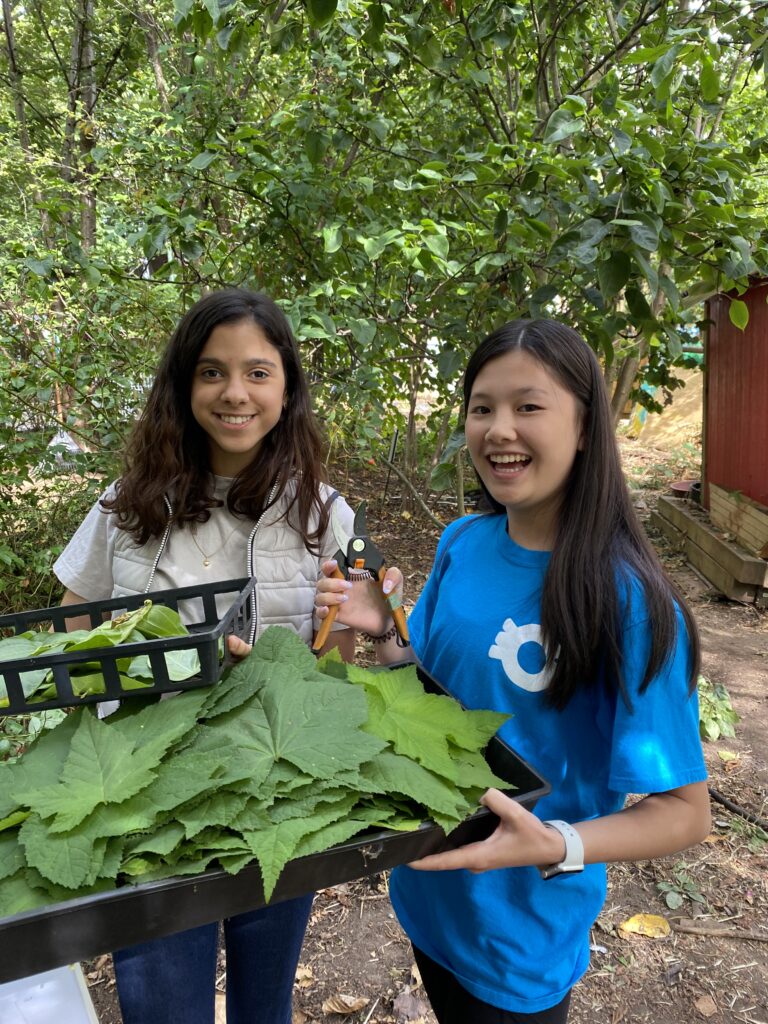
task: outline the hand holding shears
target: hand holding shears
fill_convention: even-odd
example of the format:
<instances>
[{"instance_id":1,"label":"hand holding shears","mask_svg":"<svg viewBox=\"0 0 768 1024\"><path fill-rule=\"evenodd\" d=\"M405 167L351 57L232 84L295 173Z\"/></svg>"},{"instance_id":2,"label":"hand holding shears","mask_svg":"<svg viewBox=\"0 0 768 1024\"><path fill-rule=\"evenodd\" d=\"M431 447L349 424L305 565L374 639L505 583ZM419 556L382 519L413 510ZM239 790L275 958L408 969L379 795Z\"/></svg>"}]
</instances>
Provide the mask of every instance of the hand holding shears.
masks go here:
<instances>
[{"instance_id":1,"label":"hand holding shears","mask_svg":"<svg viewBox=\"0 0 768 1024\"><path fill-rule=\"evenodd\" d=\"M363 502L355 515L352 536L344 530L333 508L331 514L331 527L339 548L335 556L336 565L330 577L337 580L345 580L348 584L363 580L375 581L375 590L382 596L388 607L388 615L392 616L398 636L405 645L409 642L408 631L404 611L401 603L400 586L394 585L402 575L396 570L390 572L390 578L386 580L388 593L383 592L387 570L382 553L367 533L365 519L365 506ZM338 613L340 604L327 601L323 592L323 580L318 586L318 597L323 596L323 600L317 603L318 610L327 609L327 613L313 644L313 651L319 651L326 641L332 624ZM360 623L350 621L345 623L356 628L366 628ZM370 608L370 616L376 615L376 609ZM328 595L335 593L335 589L328 588Z\"/></svg>"}]
</instances>

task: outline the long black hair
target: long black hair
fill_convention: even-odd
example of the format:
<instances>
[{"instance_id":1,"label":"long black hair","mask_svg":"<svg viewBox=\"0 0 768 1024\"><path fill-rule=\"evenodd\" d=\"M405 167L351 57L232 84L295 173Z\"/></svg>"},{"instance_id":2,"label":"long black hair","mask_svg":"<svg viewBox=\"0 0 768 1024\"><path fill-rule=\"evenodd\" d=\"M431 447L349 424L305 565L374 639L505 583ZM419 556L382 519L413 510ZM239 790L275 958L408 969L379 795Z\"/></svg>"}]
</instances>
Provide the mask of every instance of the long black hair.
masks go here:
<instances>
[{"instance_id":1,"label":"long black hair","mask_svg":"<svg viewBox=\"0 0 768 1024\"><path fill-rule=\"evenodd\" d=\"M541 626L550 677L547 698L551 705L562 710L576 691L601 679L618 688L630 704L624 681L622 649L622 620L634 579L642 586L651 632L650 650L640 689L641 693L673 654L677 635L676 606L680 608L690 643L690 686L695 687L700 667L700 641L695 621L684 600L663 569L636 516L622 472L609 401L601 370L593 351L576 331L552 319L510 321L491 333L473 353L466 368L463 385L465 415L476 376L487 363L513 350L522 350L537 360L577 401L582 417L582 442L566 482L559 513L556 538L542 593ZM489 507L498 513L507 511L479 481Z\"/></svg>"},{"instance_id":2,"label":"long black hair","mask_svg":"<svg viewBox=\"0 0 768 1024\"><path fill-rule=\"evenodd\" d=\"M168 519L163 496L172 493L176 525L206 521L220 501L213 496L207 437L190 410L192 382L200 354L214 329L221 324L251 322L259 327L280 354L286 382L285 406L277 425L265 436L254 459L235 477L226 499L230 511L255 520L268 505L270 492L276 484L276 497L291 484L293 491L290 507L296 507L299 526L306 546L314 546L327 528L328 512L320 498L319 483L324 478L321 440L299 354L288 320L274 301L262 294L235 287L206 294L183 315L163 354L144 409L128 441L116 497L101 503L107 510L118 514L120 526L130 532L139 545L162 534ZM318 516L316 529L309 530L313 508Z\"/></svg>"}]
</instances>

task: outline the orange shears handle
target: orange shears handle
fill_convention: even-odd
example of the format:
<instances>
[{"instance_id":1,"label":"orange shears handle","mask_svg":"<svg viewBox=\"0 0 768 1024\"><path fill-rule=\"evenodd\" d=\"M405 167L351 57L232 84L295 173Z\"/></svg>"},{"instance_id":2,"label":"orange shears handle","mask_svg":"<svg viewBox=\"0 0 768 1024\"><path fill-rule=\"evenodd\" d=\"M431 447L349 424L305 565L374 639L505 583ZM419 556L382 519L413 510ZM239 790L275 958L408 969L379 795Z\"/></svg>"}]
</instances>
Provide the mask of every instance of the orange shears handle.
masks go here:
<instances>
[{"instance_id":1,"label":"orange shears handle","mask_svg":"<svg viewBox=\"0 0 768 1024\"><path fill-rule=\"evenodd\" d=\"M410 644L405 614L399 596L389 594L385 599L391 610L395 626L399 635L405 644ZM386 572L386 566L382 566L379 570L378 575L379 582L382 583Z\"/></svg>"},{"instance_id":2,"label":"orange shears handle","mask_svg":"<svg viewBox=\"0 0 768 1024\"><path fill-rule=\"evenodd\" d=\"M329 614L323 620L312 645L312 650L317 653L325 644L338 611L339 605L334 605L329 608ZM344 575L337 566L332 575L332 578L345 579Z\"/></svg>"}]
</instances>

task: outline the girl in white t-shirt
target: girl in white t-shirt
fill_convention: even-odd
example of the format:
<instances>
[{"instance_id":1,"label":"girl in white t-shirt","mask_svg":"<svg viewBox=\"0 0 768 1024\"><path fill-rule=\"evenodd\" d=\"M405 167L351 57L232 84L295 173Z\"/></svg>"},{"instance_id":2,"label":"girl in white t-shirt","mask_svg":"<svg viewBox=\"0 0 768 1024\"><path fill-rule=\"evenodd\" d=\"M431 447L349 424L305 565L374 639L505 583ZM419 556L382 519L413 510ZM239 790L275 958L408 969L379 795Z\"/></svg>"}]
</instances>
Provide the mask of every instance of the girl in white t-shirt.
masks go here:
<instances>
[{"instance_id":1,"label":"girl in white t-shirt","mask_svg":"<svg viewBox=\"0 0 768 1024\"><path fill-rule=\"evenodd\" d=\"M336 549L328 521L334 500L343 525L351 531L353 512L322 480L321 443L295 341L284 314L269 297L239 289L228 289L206 295L183 316L165 351L144 410L128 442L123 476L97 502L53 568L66 589L63 604L248 576L257 577L257 633L271 624L289 625L309 643L313 638L313 602L320 566ZM118 992L125 1024L213 1024L218 927L215 923L116 952L114 956ZM290 1024L293 979L312 901L312 894L225 920L228 1024ZM350 660L354 652L354 631L339 626L328 642ZM246 655L250 646L234 636L228 641L234 656Z\"/></svg>"}]
</instances>

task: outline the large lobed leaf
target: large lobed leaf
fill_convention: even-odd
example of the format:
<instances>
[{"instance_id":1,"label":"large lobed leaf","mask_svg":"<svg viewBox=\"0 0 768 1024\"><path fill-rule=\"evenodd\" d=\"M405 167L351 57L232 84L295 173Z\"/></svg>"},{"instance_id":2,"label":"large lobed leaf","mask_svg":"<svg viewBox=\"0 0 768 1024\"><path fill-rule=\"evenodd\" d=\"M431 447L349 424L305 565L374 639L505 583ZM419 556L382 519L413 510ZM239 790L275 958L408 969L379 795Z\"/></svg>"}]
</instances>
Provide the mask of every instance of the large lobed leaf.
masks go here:
<instances>
[{"instance_id":1,"label":"large lobed leaf","mask_svg":"<svg viewBox=\"0 0 768 1024\"><path fill-rule=\"evenodd\" d=\"M318 662L293 632L274 626L264 633L249 657L232 668L219 685L158 702L125 701L117 714L102 722L87 708L78 709L42 738L17 762L0 768L0 915L40 905L42 892L52 901L96 891L126 880L143 881L199 872L215 862L234 873L256 858L260 866L265 896L269 900L286 861L343 841L371 827L413 829L430 816L448 830L473 811L484 787L506 784L494 776L479 753L506 716L485 712L465 712L452 699L425 694L413 668L378 673L343 665L333 656ZM20 879L28 881L25 903Z\"/></svg>"}]
</instances>

